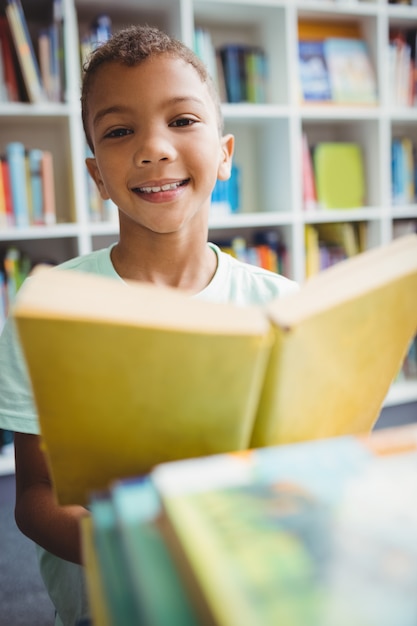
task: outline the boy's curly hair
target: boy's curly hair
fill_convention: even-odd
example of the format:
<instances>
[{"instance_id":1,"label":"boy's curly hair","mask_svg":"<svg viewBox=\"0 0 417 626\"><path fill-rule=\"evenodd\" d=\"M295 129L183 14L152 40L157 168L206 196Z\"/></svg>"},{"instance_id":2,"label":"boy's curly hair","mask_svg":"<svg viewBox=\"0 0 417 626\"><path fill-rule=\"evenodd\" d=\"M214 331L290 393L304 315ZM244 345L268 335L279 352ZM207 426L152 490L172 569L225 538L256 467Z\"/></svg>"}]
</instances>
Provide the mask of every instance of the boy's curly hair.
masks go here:
<instances>
[{"instance_id":1,"label":"boy's curly hair","mask_svg":"<svg viewBox=\"0 0 417 626\"><path fill-rule=\"evenodd\" d=\"M106 42L102 44L91 53L83 67L83 74L81 98L82 121L85 134L89 146L92 151L93 147L87 124L88 114L88 103L91 86L98 69L106 63L115 62L129 67L133 67L150 58L164 54L181 59L193 66L203 83L206 83L217 110L219 133L223 133L223 122L220 101L215 85L204 64L192 50L180 41L154 27L146 25L132 25L117 32Z\"/></svg>"}]
</instances>

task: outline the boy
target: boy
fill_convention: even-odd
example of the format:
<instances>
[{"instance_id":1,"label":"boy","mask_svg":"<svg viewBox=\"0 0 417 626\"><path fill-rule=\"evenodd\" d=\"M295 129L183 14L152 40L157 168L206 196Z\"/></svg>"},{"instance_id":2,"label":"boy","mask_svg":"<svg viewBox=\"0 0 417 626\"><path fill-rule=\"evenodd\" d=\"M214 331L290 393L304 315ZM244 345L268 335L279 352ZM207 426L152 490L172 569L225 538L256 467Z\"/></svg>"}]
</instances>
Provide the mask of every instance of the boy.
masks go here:
<instances>
[{"instance_id":1,"label":"boy","mask_svg":"<svg viewBox=\"0 0 417 626\"><path fill-rule=\"evenodd\" d=\"M283 277L236 261L207 241L211 193L217 179L225 180L229 177L234 144L234 136L222 134L222 120L218 97L204 66L188 48L157 30L149 27L131 27L118 33L94 52L84 73L82 96L82 116L86 137L94 156L87 160L87 167L104 199L111 198L119 208L120 240L111 247L64 263L61 267L113 276L115 280L132 279L168 285L186 290L194 297L215 301L230 301L240 305L264 303L272 298L294 290L296 285ZM74 625L87 611L83 586L78 521L86 512L81 506L59 507L54 499L47 467L39 443L38 425L20 350L14 334L12 323L8 321L0 341L0 427L15 431L16 471L16 520L20 529L37 544L42 574L57 611L56 624Z\"/></svg>"}]
</instances>

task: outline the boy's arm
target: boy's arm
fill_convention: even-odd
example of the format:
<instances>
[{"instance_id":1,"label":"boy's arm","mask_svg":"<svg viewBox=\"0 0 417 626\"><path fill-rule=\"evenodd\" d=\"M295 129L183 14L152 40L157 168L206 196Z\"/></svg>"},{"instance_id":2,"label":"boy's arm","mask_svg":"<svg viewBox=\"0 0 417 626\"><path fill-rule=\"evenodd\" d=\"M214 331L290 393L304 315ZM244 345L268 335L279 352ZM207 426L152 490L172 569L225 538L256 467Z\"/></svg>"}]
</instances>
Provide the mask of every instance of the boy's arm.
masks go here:
<instances>
[{"instance_id":1,"label":"boy's arm","mask_svg":"<svg viewBox=\"0 0 417 626\"><path fill-rule=\"evenodd\" d=\"M79 521L82 516L87 514L87 510L80 506L60 506L55 497L45 457L40 447L40 436L15 432L16 478L16 503L15 514L16 522L21 532L48 551L63 559L77 563L81 563L81 549Z\"/></svg>"}]
</instances>

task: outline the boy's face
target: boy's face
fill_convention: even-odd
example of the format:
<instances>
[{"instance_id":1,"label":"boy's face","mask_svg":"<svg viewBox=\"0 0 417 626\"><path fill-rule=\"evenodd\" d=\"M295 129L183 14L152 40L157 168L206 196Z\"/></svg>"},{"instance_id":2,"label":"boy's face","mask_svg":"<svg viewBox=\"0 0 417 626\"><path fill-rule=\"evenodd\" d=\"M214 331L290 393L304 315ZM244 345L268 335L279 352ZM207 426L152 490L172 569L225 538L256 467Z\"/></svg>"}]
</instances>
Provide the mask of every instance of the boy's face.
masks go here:
<instances>
[{"instance_id":1,"label":"boy's face","mask_svg":"<svg viewBox=\"0 0 417 626\"><path fill-rule=\"evenodd\" d=\"M105 64L97 73L90 92L88 124L95 150L95 158L87 159L87 166L104 199L111 198L119 208L122 223L135 224L157 233L177 232L185 225L198 222L197 214L206 220L212 191L218 177L223 180L229 178L233 145L233 136L219 137L216 107L206 85L192 66L180 59L162 55L145 61L133 68L114 63Z\"/></svg>"}]
</instances>

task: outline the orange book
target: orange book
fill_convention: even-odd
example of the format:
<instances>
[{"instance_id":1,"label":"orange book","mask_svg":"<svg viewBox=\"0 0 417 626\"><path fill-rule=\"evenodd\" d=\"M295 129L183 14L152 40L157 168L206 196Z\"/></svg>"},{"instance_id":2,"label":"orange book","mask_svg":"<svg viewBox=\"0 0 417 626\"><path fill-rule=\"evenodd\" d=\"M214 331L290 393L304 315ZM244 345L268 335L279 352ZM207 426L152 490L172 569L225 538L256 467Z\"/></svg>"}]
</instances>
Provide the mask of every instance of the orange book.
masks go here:
<instances>
[{"instance_id":1,"label":"orange book","mask_svg":"<svg viewBox=\"0 0 417 626\"><path fill-rule=\"evenodd\" d=\"M13 209L9 168L9 164L5 158L1 158L0 163L1 165L0 170L0 174L2 181L6 219L6 223L9 227L15 225L15 221Z\"/></svg>"}]
</instances>

